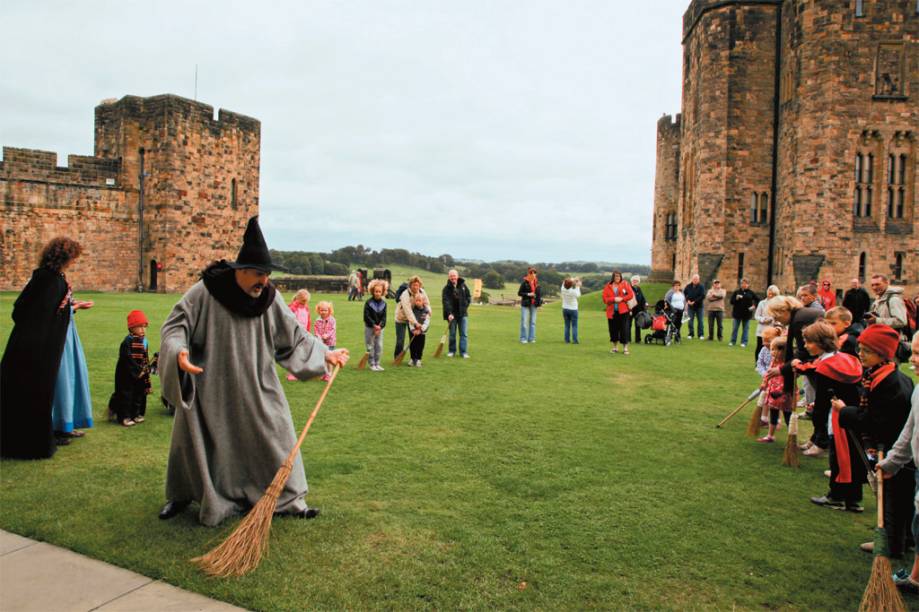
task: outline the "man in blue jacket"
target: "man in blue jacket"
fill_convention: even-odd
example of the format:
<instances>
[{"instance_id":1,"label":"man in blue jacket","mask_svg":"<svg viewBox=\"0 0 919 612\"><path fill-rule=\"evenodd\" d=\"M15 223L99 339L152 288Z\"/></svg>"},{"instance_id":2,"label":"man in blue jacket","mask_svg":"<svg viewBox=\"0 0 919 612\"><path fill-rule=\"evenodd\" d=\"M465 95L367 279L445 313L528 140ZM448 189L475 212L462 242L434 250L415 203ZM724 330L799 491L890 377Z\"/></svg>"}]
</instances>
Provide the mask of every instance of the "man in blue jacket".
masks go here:
<instances>
[{"instance_id":1,"label":"man in blue jacket","mask_svg":"<svg viewBox=\"0 0 919 612\"><path fill-rule=\"evenodd\" d=\"M691 281L684 289L684 294L686 298L688 321L688 339L694 338L694 330L693 321L697 319L696 332L695 336L701 340L705 340L703 319L704 315L704 307L705 289L703 284L701 284L699 274L692 275Z\"/></svg>"}]
</instances>

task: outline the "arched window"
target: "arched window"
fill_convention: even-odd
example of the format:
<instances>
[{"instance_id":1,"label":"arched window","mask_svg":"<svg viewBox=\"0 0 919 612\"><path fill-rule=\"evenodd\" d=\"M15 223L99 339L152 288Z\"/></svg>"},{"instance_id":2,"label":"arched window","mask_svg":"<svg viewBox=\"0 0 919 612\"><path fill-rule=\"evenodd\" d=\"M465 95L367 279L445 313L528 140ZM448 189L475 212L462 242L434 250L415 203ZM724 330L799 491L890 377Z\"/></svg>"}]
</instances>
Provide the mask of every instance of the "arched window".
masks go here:
<instances>
[{"instance_id":1,"label":"arched window","mask_svg":"<svg viewBox=\"0 0 919 612\"><path fill-rule=\"evenodd\" d=\"M855 157L855 182L853 198L853 214L857 217L871 217L871 199L872 201L871 184L873 177L873 154L864 155L859 151Z\"/></svg>"},{"instance_id":2,"label":"arched window","mask_svg":"<svg viewBox=\"0 0 919 612\"><path fill-rule=\"evenodd\" d=\"M888 156L888 166L886 175L887 183L886 201L887 207L887 215L889 219L903 219L906 215L906 209L909 198L907 191L908 185L907 175L909 164L909 156L904 153L899 154L893 153Z\"/></svg>"},{"instance_id":3,"label":"arched window","mask_svg":"<svg viewBox=\"0 0 919 612\"><path fill-rule=\"evenodd\" d=\"M864 0L855 0L855 17L862 17L865 15L864 10Z\"/></svg>"},{"instance_id":4,"label":"arched window","mask_svg":"<svg viewBox=\"0 0 919 612\"><path fill-rule=\"evenodd\" d=\"M862 252L859 256L858 274L859 276L860 282L865 283L866 263L866 253Z\"/></svg>"},{"instance_id":5,"label":"arched window","mask_svg":"<svg viewBox=\"0 0 919 612\"><path fill-rule=\"evenodd\" d=\"M756 192L753 192L751 199L751 223L756 224L758 223L758 197Z\"/></svg>"},{"instance_id":6,"label":"arched window","mask_svg":"<svg viewBox=\"0 0 919 612\"><path fill-rule=\"evenodd\" d=\"M759 195L759 219L761 224L768 224L768 210L769 206L768 199L769 198L768 193L764 192Z\"/></svg>"},{"instance_id":7,"label":"arched window","mask_svg":"<svg viewBox=\"0 0 919 612\"><path fill-rule=\"evenodd\" d=\"M234 210L238 208L237 200L237 183L235 177L231 181L231 194L230 201L231 206Z\"/></svg>"},{"instance_id":8,"label":"arched window","mask_svg":"<svg viewBox=\"0 0 919 612\"><path fill-rule=\"evenodd\" d=\"M740 282L744 277L744 253L739 253L738 256L737 281L739 286Z\"/></svg>"},{"instance_id":9,"label":"arched window","mask_svg":"<svg viewBox=\"0 0 919 612\"><path fill-rule=\"evenodd\" d=\"M900 281L903 277L903 267L904 253L895 253L895 259L893 275L895 280Z\"/></svg>"}]
</instances>

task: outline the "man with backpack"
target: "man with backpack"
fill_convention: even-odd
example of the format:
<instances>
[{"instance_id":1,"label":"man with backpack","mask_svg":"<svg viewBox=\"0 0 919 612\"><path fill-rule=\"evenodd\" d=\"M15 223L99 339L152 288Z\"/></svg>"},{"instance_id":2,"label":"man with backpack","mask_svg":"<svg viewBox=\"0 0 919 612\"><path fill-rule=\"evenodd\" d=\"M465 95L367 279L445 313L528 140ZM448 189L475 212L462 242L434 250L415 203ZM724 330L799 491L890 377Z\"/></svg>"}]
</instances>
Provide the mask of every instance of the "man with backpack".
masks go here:
<instances>
[{"instance_id":1,"label":"man with backpack","mask_svg":"<svg viewBox=\"0 0 919 612\"><path fill-rule=\"evenodd\" d=\"M898 361L905 361L908 357L908 348L909 334L911 327L908 310L903 296L904 288L897 286L890 286L888 278L882 274L874 274L871 279L871 288L877 297L872 304L870 312L866 314L865 319L868 324L879 324L886 325L897 331L901 336L901 345L895 356Z\"/></svg>"}]
</instances>

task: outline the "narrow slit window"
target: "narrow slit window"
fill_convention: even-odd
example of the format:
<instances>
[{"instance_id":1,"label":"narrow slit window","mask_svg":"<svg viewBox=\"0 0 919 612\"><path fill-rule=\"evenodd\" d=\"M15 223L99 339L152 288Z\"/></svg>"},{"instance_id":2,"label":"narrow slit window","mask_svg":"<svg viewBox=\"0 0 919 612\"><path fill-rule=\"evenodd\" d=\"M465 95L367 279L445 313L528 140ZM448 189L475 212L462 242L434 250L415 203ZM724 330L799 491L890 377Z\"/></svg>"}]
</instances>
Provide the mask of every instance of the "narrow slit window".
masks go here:
<instances>
[{"instance_id":1,"label":"narrow slit window","mask_svg":"<svg viewBox=\"0 0 919 612\"><path fill-rule=\"evenodd\" d=\"M859 262L858 266L860 282L865 283L866 263L866 253L862 252L859 257Z\"/></svg>"}]
</instances>

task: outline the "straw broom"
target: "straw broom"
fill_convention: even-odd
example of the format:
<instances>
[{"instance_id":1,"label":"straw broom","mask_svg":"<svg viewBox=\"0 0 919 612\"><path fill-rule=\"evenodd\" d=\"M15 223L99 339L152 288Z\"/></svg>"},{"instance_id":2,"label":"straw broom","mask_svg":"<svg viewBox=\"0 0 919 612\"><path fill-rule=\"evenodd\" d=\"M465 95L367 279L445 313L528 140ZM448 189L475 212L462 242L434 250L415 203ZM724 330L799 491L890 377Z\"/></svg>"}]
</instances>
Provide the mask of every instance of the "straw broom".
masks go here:
<instances>
[{"instance_id":1,"label":"straw broom","mask_svg":"<svg viewBox=\"0 0 919 612\"><path fill-rule=\"evenodd\" d=\"M748 425L746 432L747 436L753 437L757 436L762 425L761 419L762 409L760 406L755 404Z\"/></svg>"},{"instance_id":2,"label":"straw broom","mask_svg":"<svg viewBox=\"0 0 919 612\"><path fill-rule=\"evenodd\" d=\"M368 362L370 356L370 352L368 350L362 357L359 362L357 366L357 369L361 370L365 368Z\"/></svg>"},{"instance_id":3,"label":"straw broom","mask_svg":"<svg viewBox=\"0 0 919 612\"><path fill-rule=\"evenodd\" d=\"M261 498L224 542L206 554L191 560L210 576L220 577L239 576L245 575L255 569L268 548L271 524L280 494L290 475L299 450L341 367L336 365L296 444L290 453Z\"/></svg>"},{"instance_id":4,"label":"straw broom","mask_svg":"<svg viewBox=\"0 0 919 612\"><path fill-rule=\"evenodd\" d=\"M417 336L413 334L405 348L394 358L393 365L398 366L403 362L405 356L409 351L412 343Z\"/></svg>"},{"instance_id":5,"label":"straw broom","mask_svg":"<svg viewBox=\"0 0 919 612\"><path fill-rule=\"evenodd\" d=\"M878 514L878 524L875 534L874 553L871 574L860 605L859 612L875 612L880 611L905 612L906 608L899 592L892 579L892 569L888 555L888 541L883 518L883 476L878 474L877 510ZM883 452L879 452L879 460L883 458Z\"/></svg>"},{"instance_id":6,"label":"straw broom","mask_svg":"<svg viewBox=\"0 0 919 612\"><path fill-rule=\"evenodd\" d=\"M445 344L446 344L451 323L448 322L447 327L433 355L434 358L438 358L442 355Z\"/></svg>"},{"instance_id":7,"label":"straw broom","mask_svg":"<svg viewBox=\"0 0 919 612\"><path fill-rule=\"evenodd\" d=\"M796 378L793 378L793 390L791 400L793 408L788 427L787 438L782 461L783 465L794 468L798 468L800 464L798 453L798 422L799 418L797 412L794 408L797 396L797 387Z\"/></svg>"},{"instance_id":8,"label":"straw broom","mask_svg":"<svg viewBox=\"0 0 919 612\"><path fill-rule=\"evenodd\" d=\"M720 422L714 427L721 428L725 423L739 412L746 406L754 399L758 397L761 393L761 389L757 389L749 395L746 400L730 413Z\"/></svg>"}]
</instances>

